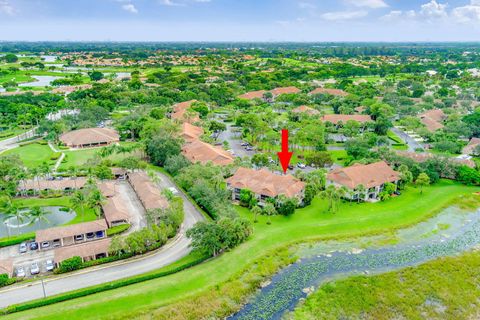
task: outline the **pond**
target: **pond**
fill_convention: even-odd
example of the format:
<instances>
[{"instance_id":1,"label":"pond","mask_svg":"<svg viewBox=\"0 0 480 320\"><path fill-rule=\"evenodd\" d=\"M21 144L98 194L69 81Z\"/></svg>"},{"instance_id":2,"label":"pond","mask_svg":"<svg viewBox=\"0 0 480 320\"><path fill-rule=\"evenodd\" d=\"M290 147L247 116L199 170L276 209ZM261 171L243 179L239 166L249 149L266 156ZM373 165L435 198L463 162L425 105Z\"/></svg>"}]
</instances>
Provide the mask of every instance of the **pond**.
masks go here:
<instances>
[{"instance_id":1,"label":"pond","mask_svg":"<svg viewBox=\"0 0 480 320\"><path fill-rule=\"evenodd\" d=\"M47 206L41 208L47 212L45 215L45 219L34 221L28 217L17 222L16 217L6 218L4 215L0 214L0 238L27 233L60 225L66 224L76 217L76 213L73 211L65 211L64 207L56 206ZM30 210L24 209L20 211L25 214Z\"/></svg>"},{"instance_id":2,"label":"pond","mask_svg":"<svg viewBox=\"0 0 480 320\"><path fill-rule=\"evenodd\" d=\"M44 62L55 62L57 58L57 56L51 55L42 55L41 58L42 58Z\"/></svg>"},{"instance_id":3,"label":"pond","mask_svg":"<svg viewBox=\"0 0 480 320\"><path fill-rule=\"evenodd\" d=\"M302 247L299 253L301 258L295 263L285 268L271 278L271 282L265 286L237 313L233 315L228 319L281 319L286 312L293 310L300 300L305 298L307 294L326 281L354 274L365 274L385 272L421 263L444 256L450 256L470 249L480 243L480 210L469 212L465 212L455 207L451 207L441 212L438 216L411 227L398 231L395 236L396 244L388 245L380 245L383 236L367 237L355 241L343 242L330 241ZM365 248L361 247L366 244L371 244Z\"/></svg>"},{"instance_id":4,"label":"pond","mask_svg":"<svg viewBox=\"0 0 480 320\"><path fill-rule=\"evenodd\" d=\"M22 87L39 87L50 86L53 81L62 77L54 76L40 76L34 75L31 77L37 80L35 81L24 83L20 83L19 86Z\"/></svg>"}]
</instances>

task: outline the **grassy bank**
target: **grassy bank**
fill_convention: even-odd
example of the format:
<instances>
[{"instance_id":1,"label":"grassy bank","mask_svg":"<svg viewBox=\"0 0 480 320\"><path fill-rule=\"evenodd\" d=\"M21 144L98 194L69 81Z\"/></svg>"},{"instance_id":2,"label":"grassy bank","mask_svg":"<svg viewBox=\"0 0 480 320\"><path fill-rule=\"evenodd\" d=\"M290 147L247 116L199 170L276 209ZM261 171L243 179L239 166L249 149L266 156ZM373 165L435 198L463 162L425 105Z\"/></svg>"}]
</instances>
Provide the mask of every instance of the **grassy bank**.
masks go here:
<instances>
[{"instance_id":1,"label":"grassy bank","mask_svg":"<svg viewBox=\"0 0 480 320\"><path fill-rule=\"evenodd\" d=\"M356 276L323 285L287 318L300 319L386 319L478 319L480 304L478 300L480 293L478 282L480 275L480 251L466 253L460 256L444 258L399 271L373 276Z\"/></svg>"},{"instance_id":2,"label":"grassy bank","mask_svg":"<svg viewBox=\"0 0 480 320\"><path fill-rule=\"evenodd\" d=\"M298 210L294 215L287 217L279 216L273 217L271 226L266 224L266 217L262 216L254 227L254 235L246 242L234 250L219 257L187 270L166 277L132 285L127 288L121 288L5 317L7 319L71 319L122 318L126 319L142 317L150 318L147 314L153 313L159 316L164 312L170 315L170 319L195 318L195 313L203 296L211 297L201 308L205 314L223 314L228 310L234 309L242 303L241 297L235 294L236 290L250 292L250 283L258 284L268 272L262 269L262 259L281 257L289 245L295 242L332 238L353 237L369 233L381 233L416 223L434 214L449 205L458 201L460 196L479 190L449 181L442 181L436 185L425 188L422 195L418 189L411 188L403 192L402 196L395 198L383 203L367 204L343 204L337 214L327 213L325 200L315 199L311 206ZM247 209L239 208L240 214L252 219ZM252 274L247 271L257 267L261 268ZM216 294L221 294L223 298L215 301ZM184 314L169 312L182 309ZM282 262L275 263L271 262L276 266L281 266ZM254 278L258 282L250 282Z\"/></svg>"}]
</instances>

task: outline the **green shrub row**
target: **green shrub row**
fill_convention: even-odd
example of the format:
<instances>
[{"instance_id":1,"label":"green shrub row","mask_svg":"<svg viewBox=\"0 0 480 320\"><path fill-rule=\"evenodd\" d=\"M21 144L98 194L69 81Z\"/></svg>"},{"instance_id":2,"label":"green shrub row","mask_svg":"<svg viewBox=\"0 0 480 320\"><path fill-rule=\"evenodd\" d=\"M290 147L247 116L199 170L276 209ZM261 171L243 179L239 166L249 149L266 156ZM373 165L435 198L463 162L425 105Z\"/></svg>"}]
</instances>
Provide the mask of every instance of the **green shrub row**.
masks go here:
<instances>
[{"instance_id":1,"label":"green shrub row","mask_svg":"<svg viewBox=\"0 0 480 320\"><path fill-rule=\"evenodd\" d=\"M3 247L15 245L19 244L26 241L33 240L35 237L35 233L31 232L33 233L28 233L20 235L14 236L7 238L1 238L0 241L0 248Z\"/></svg>"},{"instance_id":2,"label":"green shrub row","mask_svg":"<svg viewBox=\"0 0 480 320\"><path fill-rule=\"evenodd\" d=\"M156 272L132 277L111 282L92 287L61 294L20 304L10 306L0 310L0 315L5 315L49 305L69 300L86 296L93 294L115 289L126 286L170 275L181 271L199 264L209 258L207 257L203 257L167 271Z\"/></svg>"},{"instance_id":3,"label":"green shrub row","mask_svg":"<svg viewBox=\"0 0 480 320\"><path fill-rule=\"evenodd\" d=\"M122 233L126 231L130 228L130 224L121 224L107 229L107 236L110 237Z\"/></svg>"},{"instance_id":4,"label":"green shrub row","mask_svg":"<svg viewBox=\"0 0 480 320\"><path fill-rule=\"evenodd\" d=\"M61 152L55 152L55 153L51 155L50 160L58 160L60 158L61 154Z\"/></svg>"},{"instance_id":5,"label":"green shrub row","mask_svg":"<svg viewBox=\"0 0 480 320\"><path fill-rule=\"evenodd\" d=\"M17 278L11 278L7 275L9 274L3 273L5 274L0 274L0 287L2 287L10 285L16 282L17 282Z\"/></svg>"}]
</instances>

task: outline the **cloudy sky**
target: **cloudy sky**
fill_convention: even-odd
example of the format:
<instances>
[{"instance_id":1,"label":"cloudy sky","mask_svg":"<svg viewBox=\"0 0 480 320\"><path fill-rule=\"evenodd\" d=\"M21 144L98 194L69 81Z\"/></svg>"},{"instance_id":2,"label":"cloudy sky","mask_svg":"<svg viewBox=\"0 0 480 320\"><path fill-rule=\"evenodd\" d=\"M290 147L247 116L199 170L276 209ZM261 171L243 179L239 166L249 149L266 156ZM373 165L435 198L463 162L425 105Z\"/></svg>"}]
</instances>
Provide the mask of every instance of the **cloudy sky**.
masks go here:
<instances>
[{"instance_id":1,"label":"cloudy sky","mask_svg":"<svg viewBox=\"0 0 480 320\"><path fill-rule=\"evenodd\" d=\"M480 0L369 0L143 0L0 0L0 40L52 40L133 41L480 41Z\"/></svg>"}]
</instances>

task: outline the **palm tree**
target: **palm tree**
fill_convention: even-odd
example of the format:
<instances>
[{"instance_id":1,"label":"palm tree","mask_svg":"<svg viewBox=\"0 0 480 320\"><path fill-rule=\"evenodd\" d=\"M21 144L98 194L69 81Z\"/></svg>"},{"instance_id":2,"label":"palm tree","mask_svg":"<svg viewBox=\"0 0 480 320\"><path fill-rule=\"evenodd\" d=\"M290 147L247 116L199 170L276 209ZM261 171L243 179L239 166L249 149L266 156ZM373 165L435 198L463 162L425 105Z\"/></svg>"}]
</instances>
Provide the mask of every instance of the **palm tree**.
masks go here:
<instances>
[{"instance_id":1,"label":"palm tree","mask_svg":"<svg viewBox=\"0 0 480 320\"><path fill-rule=\"evenodd\" d=\"M104 204L106 200L105 198L100 191L96 188L89 194L89 195L87 199L87 205L94 210L97 217L100 217L101 211L100 212L100 207Z\"/></svg>"},{"instance_id":2,"label":"palm tree","mask_svg":"<svg viewBox=\"0 0 480 320\"><path fill-rule=\"evenodd\" d=\"M43 221L47 223L49 223L49 221L46 217L46 216L48 213L42 208L38 206L33 206L35 207L32 207L28 214L32 217L31 225L32 223L39 221Z\"/></svg>"},{"instance_id":3,"label":"palm tree","mask_svg":"<svg viewBox=\"0 0 480 320\"><path fill-rule=\"evenodd\" d=\"M320 193L321 197L328 200L328 210L329 212L333 211L334 207L334 203L336 200L337 188L333 185L329 185Z\"/></svg>"},{"instance_id":4,"label":"palm tree","mask_svg":"<svg viewBox=\"0 0 480 320\"><path fill-rule=\"evenodd\" d=\"M77 180L78 172L77 168L74 166L70 166L68 169L68 174L72 177L74 178L74 188L76 191L77 187L76 180Z\"/></svg>"},{"instance_id":5,"label":"palm tree","mask_svg":"<svg viewBox=\"0 0 480 320\"><path fill-rule=\"evenodd\" d=\"M84 220L84 214L85 206L87 203L87 199L85 195L82 191L75 191L70 201L74 208L80 209L82 214L82 220Z\"/></svg>"},{"instance_id":6,"label":"palm tree","mask_svg":"<svg viewBox=\"0 0 480 320\"><path fill-rule=\"evenodd\" d=\"M366 189L364 185L362 184L361 184L357 186L356 190L358 194L357 201L357 203L359 203L361 199L363 201L365 197Z\"/></svg>"},{"instance_id":7,"label":"palm tree","mask_svg":"<svg viewBox=\"0 0 480 320\"><path fill-rule=\"evenodd\" d=\"M257 223L258 221L257 217L262 213L262 209L257 205L255 205L251 210L252 213L254 217L254 223Z\"/></svg>"},{"instance_id":8,"label":"palm tree","mask_svg":"<svg viewBox=\"0 0 480 320\"><path fill-rule=\"evenodd\" d=\"M271 224L271 216L275 214L276 212L276 210L273 204L269 202L267 203L266 203L263 209L263 213L268 216L267 223L267 224Z\"/></svg>"},{"instance_id":9,"label":"palm tree","mask_svg":"<svg viewBox=\"0 0 480 320\"><path fill-rule=\"evenodd\" d=\"M24 217L19 209L17 205L10 201L6 203L6 220L15 217L17 222L17 226L20 226L20 223L24 221ZM19 234L20 230L18 227L18 232Z\"/></svg>"}]
</instances>

